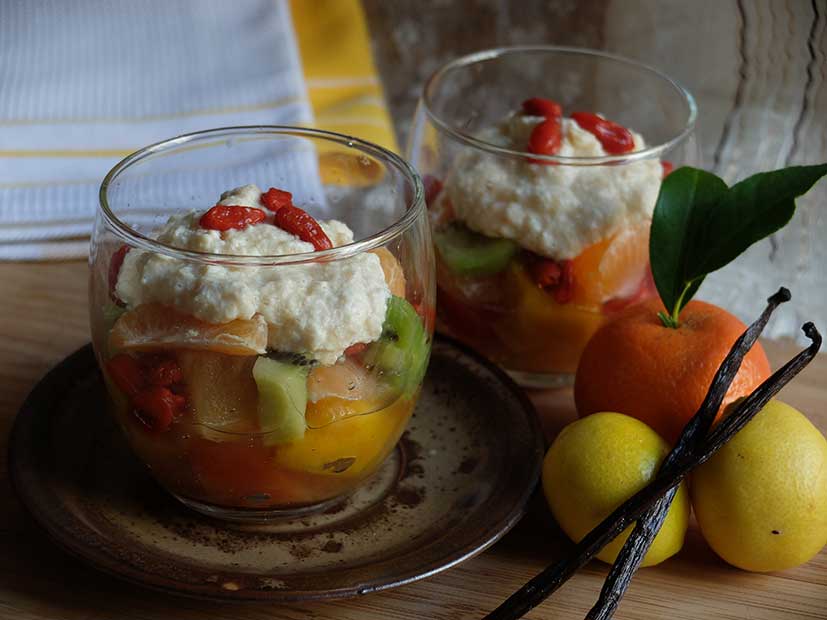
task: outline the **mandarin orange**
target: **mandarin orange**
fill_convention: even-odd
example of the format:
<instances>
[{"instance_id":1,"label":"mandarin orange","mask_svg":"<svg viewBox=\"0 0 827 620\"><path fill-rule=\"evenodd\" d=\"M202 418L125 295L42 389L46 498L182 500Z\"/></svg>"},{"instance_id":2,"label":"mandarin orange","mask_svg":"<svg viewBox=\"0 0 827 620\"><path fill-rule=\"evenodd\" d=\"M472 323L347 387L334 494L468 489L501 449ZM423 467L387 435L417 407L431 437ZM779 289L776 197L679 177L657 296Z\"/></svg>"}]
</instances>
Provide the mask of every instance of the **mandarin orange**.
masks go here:
<instances>
[{"instance_id":1,"label":"mandarin orange","mask_svg":"<svg viewBox=\"0 0 827 620\"><path fill-rule=\"evenodd\" d=\"M717 369L735 341L746 328L740 320L720 307L701 301L690 301L680 313L681 325L676 329L665 327L656 314L664 309L660 300L656 298L627 308L600 328L589 341L580 360L575 379L575 399L578 413L581 417L601 411L620 412L637 418L652 427L669 442L675 442L684 426L700 407ZM737 375L726 395L721 409L739 397L745 396L770 375L770 365L761 344L757 342L745 358Z\"/></svg>"}]
</instances>

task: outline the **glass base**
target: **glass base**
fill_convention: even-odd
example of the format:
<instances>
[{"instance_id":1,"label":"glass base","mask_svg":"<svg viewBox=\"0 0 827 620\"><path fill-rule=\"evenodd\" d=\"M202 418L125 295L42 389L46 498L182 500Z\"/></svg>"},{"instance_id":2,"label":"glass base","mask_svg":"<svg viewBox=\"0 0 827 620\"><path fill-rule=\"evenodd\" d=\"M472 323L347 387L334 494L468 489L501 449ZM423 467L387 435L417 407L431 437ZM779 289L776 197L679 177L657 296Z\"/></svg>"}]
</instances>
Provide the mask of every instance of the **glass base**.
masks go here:
<instances>
[{"instance_id":1,"label":"glass base","mask_svg":"<svg viewBox=\"0 0 827 620\"><path fill-rule=\"evenodd\" d=\"M237 508L212 504L173 494L182 504L198 513L215 519L247 525L269 525L268 532L274 526L281 532L287 533L304 531L308 526L308 522L317 523L327 523L350 519L359 514L369 511L394 490L404 468L407 458L400 443L395 448L377 471L354 488L338 496L317 503L294 507L272 508Z\"/></svg>"},{"instance_id":2,"label":"glass base","mask_svg":"<svg viewBox=\"0 0 827 620\"><path fill-rule=\"evenodd\" d=\"M205 516L225 521L259 524L282 520L290 520L322 512L332 507L343 500L348 494L344 494L319 503L292 508L268 508L264 509L248 508L234 508L214 505L183 497L178 495L173 495L185 506Z\"/></svg>"},{"instance_id":3,"label":"glass base","mask_svg":"<svg viewBox=\"0 0 827 620\"><path fill-rule=\"evenodd\" d=\"M534 373L504 369L507 374L519 385L524 388L553 389L567 387L574 385L574 375L570 373L546 374L548 373Z\"/></svg>"}]
</instances>

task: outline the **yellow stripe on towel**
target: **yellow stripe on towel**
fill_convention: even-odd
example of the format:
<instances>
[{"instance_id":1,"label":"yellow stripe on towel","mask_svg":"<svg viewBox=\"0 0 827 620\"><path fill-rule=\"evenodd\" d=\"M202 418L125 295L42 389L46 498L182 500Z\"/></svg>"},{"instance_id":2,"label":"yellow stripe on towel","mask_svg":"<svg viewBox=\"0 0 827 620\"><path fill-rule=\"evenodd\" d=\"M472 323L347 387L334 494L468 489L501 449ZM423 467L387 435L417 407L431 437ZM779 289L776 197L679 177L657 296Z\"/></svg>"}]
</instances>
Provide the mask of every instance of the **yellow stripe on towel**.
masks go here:
<instances>
[{"instance_id":1,"label":"yellow stripe on towel","mask_svg":"<svg viewBox=\"0 0 827 620\"><path fill-rule=\"evenodd\" d=\"M369 35L360 0L290 0L290 6L308 92L318 127L351 135L376 143L394 151L398 150L392 123L385 104L384 95L371 54Z\"/></svg>"}]
</instances>

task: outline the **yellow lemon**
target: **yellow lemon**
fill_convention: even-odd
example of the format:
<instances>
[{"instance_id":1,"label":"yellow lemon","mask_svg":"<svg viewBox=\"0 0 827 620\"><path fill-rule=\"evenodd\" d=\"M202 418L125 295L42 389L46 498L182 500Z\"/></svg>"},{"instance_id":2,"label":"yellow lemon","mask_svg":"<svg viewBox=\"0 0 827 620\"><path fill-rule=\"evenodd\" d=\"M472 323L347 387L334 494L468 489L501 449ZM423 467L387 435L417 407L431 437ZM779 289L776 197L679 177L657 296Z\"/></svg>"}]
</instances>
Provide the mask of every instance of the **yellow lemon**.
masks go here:
<instances>
[{"instance_id":1,"label":"yellow lemon","mask_svg":"<svg viewBox=\"0 0 827 620\"><path fill-rule=\"evenodd\" d=\"M691 479L691 495L697 519L705 538L715 552L728 563L746 570L763 572L786 569L806 562L818 553L827 542L827 441L802 413L779 401L772 401L711 459L696 470Z\"/></svg>"},{"instance_id":2,"label":"yellow lemon","mask_svg":"<svg viewBox=\"0 0 827 620\"><path fill-rule=\"evenodd\" d=\"M579 541L615 509L652 480L669 450L667 443L652 429L635 418L617 413L603 412L588 416L566 426L554 441L545 458L543 469L543 488L553 515L564 532L574 541ZM688 524L690 508L687 490L682 483L662 527L643 560L642 566L655 565L677 553L682 547ZM596 556L605 562L613 562L631 531L630 526Z\"/></svg>"}]
</instances>

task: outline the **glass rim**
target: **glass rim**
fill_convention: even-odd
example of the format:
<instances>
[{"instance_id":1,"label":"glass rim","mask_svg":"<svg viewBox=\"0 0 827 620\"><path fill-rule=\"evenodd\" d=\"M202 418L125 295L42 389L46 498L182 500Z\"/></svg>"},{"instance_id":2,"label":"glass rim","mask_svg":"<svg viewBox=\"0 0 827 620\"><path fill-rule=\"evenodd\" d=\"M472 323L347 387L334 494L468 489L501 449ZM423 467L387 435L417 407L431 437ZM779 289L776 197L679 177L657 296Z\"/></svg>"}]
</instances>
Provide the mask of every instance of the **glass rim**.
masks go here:
<instances>
[{"instance_id":1,"label":"glass rim","mask_svg":"<svg viewBox=\"0 0 827 620\"><path fill-rule=\"evenodd\" d=\"M423 183L418 173L408 162L388 149L368 141L349 135L313 128L284 125L250 125L221 127L183 134L143 147L122 159L104 177L99 190L99 208L103 218L116 235L133 247L183 260L210 264L268 266L328 262L348 258L382 246L401 235L411 227L425 210ZM108 189L119 175L135 164L151 156L179 146L196 143L201 140L240 135L260 136L265 135L281 135L316 138L340 144L373 156L382 161L386 166L398 170L412 185L413 195L406 205L405 213L389 226L362 239L326 250L277 255L223 254L184 249L159 241L137 231L116 215L109 206Z\"/></svg>"},{"instance_id":2,"label":"glass rim","mask_svg":"<svg viewBox=\"0 0 827 620\"><path fill-rule=\"evenodd\" d=\"M694 131L697 118L697 105L693 95L681 83L652 66L620 55L593 49L569 46L537 45L522 45L518 46L503 46L479 51L459 57L443 65L431 74L423 87L421 100L426 113L436 127L461 143L501 156L583 166L628 163L660 155L683 141ZM689 109L689 113L683 129L676 135L664 142L637 151L616 155L577 157L536 154L495 145L477 138L473 135L456 128L440 117L433 109L430 91L433 85L451 71L505 56L533 52L543 52L596 57L621 63L639 70L647 72L671 85L683 99Z\"/></svg>"}]
</instances>

